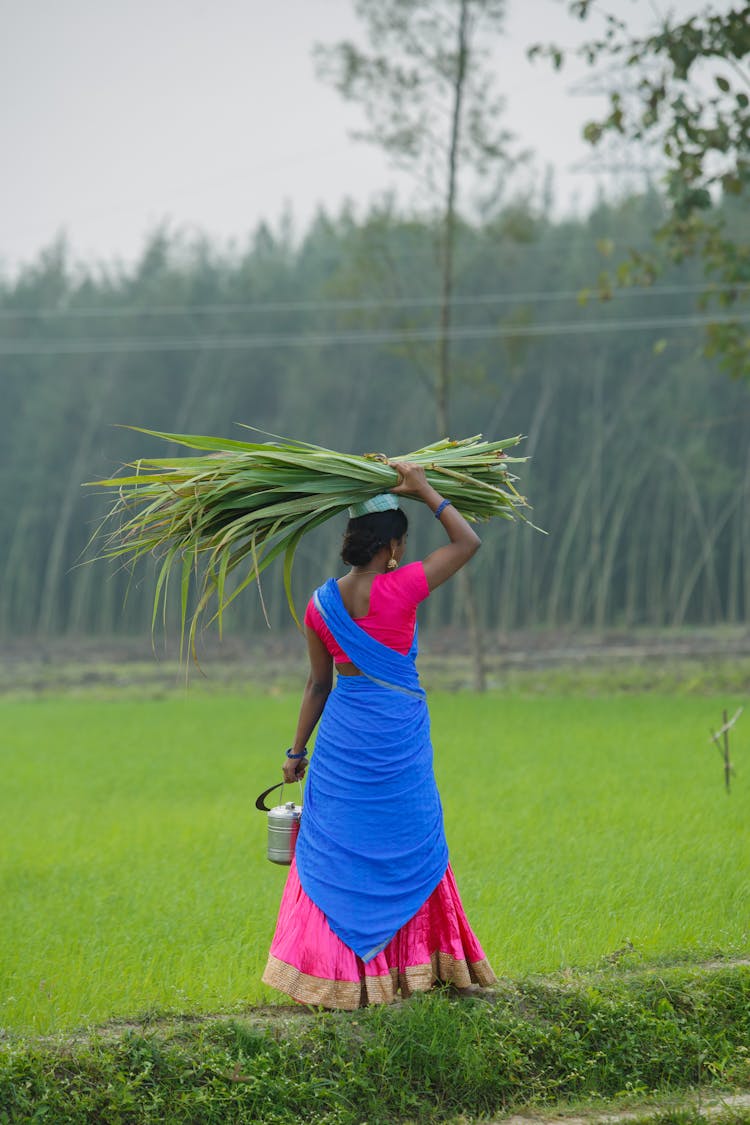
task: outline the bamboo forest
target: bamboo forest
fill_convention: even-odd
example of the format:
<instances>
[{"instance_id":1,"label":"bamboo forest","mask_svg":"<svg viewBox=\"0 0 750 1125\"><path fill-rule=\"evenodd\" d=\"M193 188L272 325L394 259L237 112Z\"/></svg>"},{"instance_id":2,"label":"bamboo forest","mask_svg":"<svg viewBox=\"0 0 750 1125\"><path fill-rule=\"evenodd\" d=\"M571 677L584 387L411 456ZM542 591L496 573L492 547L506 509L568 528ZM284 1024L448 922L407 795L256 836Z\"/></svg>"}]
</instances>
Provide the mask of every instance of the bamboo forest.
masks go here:
<instances>
[{"instance_id":1,"label":"bamboo forest","mask_svg":"<svg viewBox=\"0 0 750 1125\"><path fill-rule=\"evenodd\" d=\"M601 301L595 279L613 255L645 243L659 217L660 199L649 192L598 203L587 215L560 220L521 204L510 205L486 223L462 223L457 231L448 435L438 432L434 372L437 296L434 229L383 202L359 218L346 206L335 216L322 212L302 231L291 214L229 250L161 228L153 233L135 266L79 266L61 241L0 288L0 486L2 490L0 628L4 637L146 633L150 630L155 568L143 563L130 572L96 557L92 539L108 499L85 483L111 476L135 458L164 456L158 442L127 427L242 438L241 426L346 452L400 455L437 440L483 434L489 442L523 434L517 488L529 500L534 527L498 520L478 527L485 544L471 567L478 609L487 629L663 627L744 622L750 606L750 404L747 381L731 379L705 354L697 272L675 267L649 287L620 290ZM295 564L294 590L301 599L337 564L341 527L325 526L304 539ZM257 593L251 586L233 605L224 629L237 635L267 628ZM263 581L263 600L273 629L292 629L281 578L272 567ZM459 628L465 623L461 596L448 591L423 614L426 627ZM411 507L422 545L437 541L437 529Z\"/></svg>"}]
</instances>

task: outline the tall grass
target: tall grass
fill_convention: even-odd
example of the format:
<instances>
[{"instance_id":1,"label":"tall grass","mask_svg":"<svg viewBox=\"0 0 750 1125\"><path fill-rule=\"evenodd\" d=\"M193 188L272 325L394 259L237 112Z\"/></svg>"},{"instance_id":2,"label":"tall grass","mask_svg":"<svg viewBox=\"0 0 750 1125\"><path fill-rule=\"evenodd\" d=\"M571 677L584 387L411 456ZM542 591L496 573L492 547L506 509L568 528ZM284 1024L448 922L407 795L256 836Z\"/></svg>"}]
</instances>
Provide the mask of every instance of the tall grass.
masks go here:
<instances>
[{"instance_id":1,"label":"tall grass","mask_svg":"<svg viewBox=\"0 0 750 1125\"><path fill-rule=\"evenodd\" d=\"M4 840L0 858L0 1025L48 1031L155 1008L176 1011L234 1010L278 997L259 985L285 873L264 859L265 819L251 807L254 796L279 775L281 755L296 717L296 696L195 697L162 701L115 703L71 699L1 705L0 812ZM505 976L597 964L612 956L630 963L748 952L750 767L744 764L738 734L735 790L726 797L719 756L708 744L708 730L729 700L671 698L529 699L435 693L432 698L433 736L451 854L467 912L497 971Z\"/></svg>"}]
</instances>

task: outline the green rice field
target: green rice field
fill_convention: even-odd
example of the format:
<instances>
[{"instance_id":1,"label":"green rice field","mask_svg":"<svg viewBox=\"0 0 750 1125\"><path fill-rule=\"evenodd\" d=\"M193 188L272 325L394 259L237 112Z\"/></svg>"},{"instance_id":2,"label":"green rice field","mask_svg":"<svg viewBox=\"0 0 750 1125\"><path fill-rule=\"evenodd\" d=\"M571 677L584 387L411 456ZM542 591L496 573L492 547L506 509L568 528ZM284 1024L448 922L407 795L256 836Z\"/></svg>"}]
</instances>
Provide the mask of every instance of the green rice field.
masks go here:
<instances>
[{"instance_id":1,"label":"green rice field","mask_svg":"<svg viewBox=\"0 0 750 1125\"><path fill-rule=\"evenodd\" d=\"M296 721L296 694L189 695L147 701L70 698L0 703L0 1027L48 1032L149 1012L232 1012L283 998L259 984L286 870L265 860L265 817L254 809L255 796L280 776L280 761ZM734 736L737 775L727 796L719 753L709 745L709 731L739 699L645 695L587 698L434 693L431 697L433 737L451 855L467 912L499 976L611 964L628 965L746 955L750 944L750 747L740 721Z\"/></svg>"}]
</instances>

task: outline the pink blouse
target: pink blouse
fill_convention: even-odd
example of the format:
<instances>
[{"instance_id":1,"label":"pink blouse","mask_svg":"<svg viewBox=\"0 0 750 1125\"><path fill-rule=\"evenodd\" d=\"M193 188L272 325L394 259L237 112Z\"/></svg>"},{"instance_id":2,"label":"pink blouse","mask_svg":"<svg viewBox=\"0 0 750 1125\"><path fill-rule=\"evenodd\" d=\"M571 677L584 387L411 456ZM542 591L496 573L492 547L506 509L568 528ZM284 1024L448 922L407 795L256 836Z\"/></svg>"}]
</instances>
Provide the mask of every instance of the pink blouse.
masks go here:
<instances>
[{"instance_id":1,"label":"pink blouse","mask_svg":"<svg viewBox=\"0 0 750 1125\"><path fill-rule=\"evenodd\" d=\"M430 593L422 562L418 561L374 577L371 588L369 612L365 617L353 619L363 630L379 642L405 655L411 649L416 621L416 608ZM340 649L311 599L305 612L304 623L321 638L336 664L350 663L349 657Z\"/></svg>"}]
</instances>

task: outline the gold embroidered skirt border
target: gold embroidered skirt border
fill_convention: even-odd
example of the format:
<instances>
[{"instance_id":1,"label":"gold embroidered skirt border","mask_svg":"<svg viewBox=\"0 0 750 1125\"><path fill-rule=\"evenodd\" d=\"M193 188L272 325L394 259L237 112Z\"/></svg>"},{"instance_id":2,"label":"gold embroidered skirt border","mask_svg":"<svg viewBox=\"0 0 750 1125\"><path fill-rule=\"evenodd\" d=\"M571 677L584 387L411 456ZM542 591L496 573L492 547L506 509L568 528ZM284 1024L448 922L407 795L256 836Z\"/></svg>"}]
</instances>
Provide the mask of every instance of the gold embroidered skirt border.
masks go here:
<instances>
[{"instance_id":1,"label":"gold embroidered skirt border","mask_svg":"<svg viewBox=\"0 0 750 1125\"><path fill-rule=\"evenodd\" d=\"M461 990L474 985L487 988L496 982L496 977L487 959L472 963L462 960L456 960L446 953L433 953L430 963L406 967L401 973L393 967L388 975L365 975L358 981L324 979L306 974L270 954L262 978L264 983L290 996L301 1003L333 1009L352 1010L372 1004L385 1004L393 1002L399 994L405 999L417 992L428 992L436 983L450 984Z\"/></svg>"}]
</instances>

